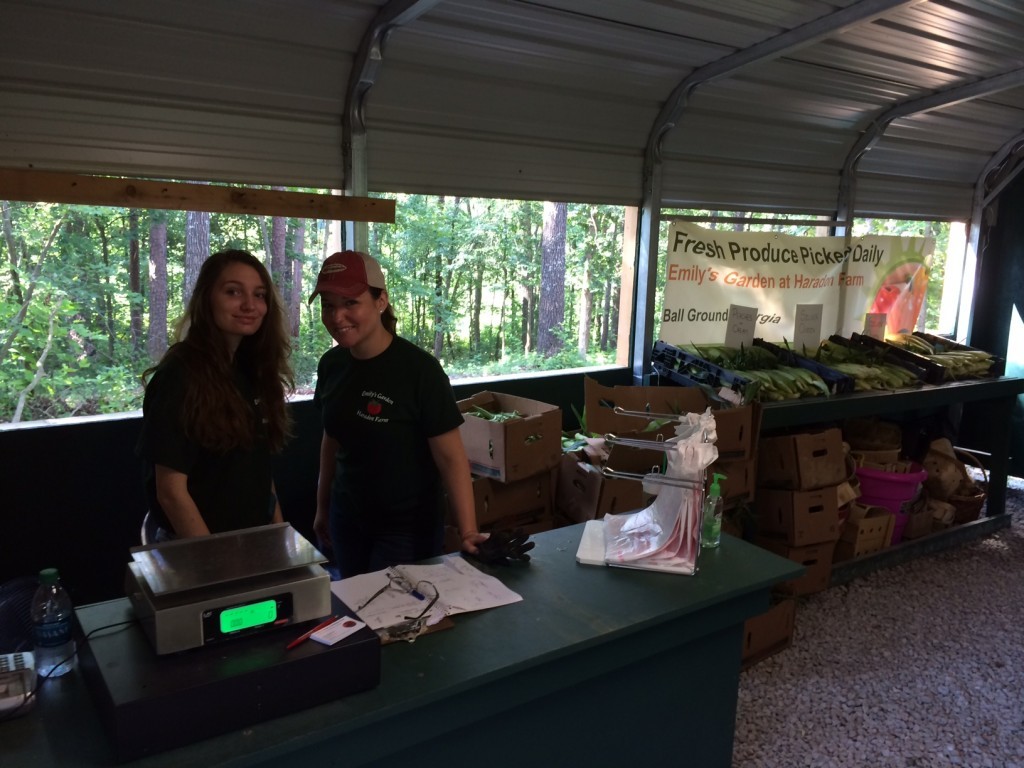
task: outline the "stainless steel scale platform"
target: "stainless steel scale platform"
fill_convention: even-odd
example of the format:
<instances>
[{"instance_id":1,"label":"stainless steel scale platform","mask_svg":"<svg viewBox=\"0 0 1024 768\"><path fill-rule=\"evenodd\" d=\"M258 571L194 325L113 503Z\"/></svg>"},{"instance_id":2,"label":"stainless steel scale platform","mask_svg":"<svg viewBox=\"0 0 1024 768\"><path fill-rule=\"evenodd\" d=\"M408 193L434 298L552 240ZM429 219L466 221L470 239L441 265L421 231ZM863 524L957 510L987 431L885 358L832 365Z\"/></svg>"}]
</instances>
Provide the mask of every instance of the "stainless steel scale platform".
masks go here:
<instances>
[{"instance_id":1,"label":"stainless steel scale platform","mask_svg":"<svg viewBox=\"0 0 1024 768\"><path fill-rule=\"evenodd\" d=\"M140 624L158 654L170 654L328 615L332 609L328 573L319 565L327 559L286 522L193 538L183 539L132 548L125 582L126 592Z\"/></svg>"}]
</instances>

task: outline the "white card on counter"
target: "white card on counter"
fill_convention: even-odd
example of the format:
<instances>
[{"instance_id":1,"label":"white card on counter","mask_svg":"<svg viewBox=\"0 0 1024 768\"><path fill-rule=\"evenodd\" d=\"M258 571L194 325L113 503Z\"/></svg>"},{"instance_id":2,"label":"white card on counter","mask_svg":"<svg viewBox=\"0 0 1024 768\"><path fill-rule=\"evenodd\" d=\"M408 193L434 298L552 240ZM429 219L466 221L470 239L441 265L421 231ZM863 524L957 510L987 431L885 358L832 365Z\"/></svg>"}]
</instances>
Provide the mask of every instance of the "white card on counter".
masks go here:
<instances>
[{"instance_id":1,"label":"white card on counter","mask_svg":"<svg viewBox=\"0 0 1024 768\"><path fill-rule=\"evenodd\" d=\"M758 313L758 308L747 307L731 304L729 310L725 342L725 347L738 348L743 347L748 348L752 346Z\"/></svg>"},{"instance_id":2,"label":"white card on counter","mask_svg":"<svg viewBox=\"0 0 1024 768\"><path fill-rule=\"evenodd\" d=\"M354 618L346 616L343 616L328 626L312 634L311 639L325 645L332 645L349 636L365 626L365 623Z\"/></svg>"}]
</instances>

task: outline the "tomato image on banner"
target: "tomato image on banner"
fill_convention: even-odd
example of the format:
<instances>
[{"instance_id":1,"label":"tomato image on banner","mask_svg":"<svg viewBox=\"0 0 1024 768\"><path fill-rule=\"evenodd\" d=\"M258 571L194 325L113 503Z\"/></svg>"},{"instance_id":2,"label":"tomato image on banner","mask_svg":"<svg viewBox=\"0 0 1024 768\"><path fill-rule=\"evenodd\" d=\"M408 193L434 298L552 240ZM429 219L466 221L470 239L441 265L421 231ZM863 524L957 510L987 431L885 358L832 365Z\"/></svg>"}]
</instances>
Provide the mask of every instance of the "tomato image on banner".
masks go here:
<instances>
[{"instance_id":1,"label":"tomato image on banner","mask_svg":"<svg viewBox=\"0 0 1024 768\"><path fill-rule=\"evenodd\" d=\"M890 334L912 333L917 325L917 321L924 303L928 280L928 269L922 262L914 261L898 264L886 273L876 293L868 313L886 313L886 331Z\"/></svg>"}]
</instances>

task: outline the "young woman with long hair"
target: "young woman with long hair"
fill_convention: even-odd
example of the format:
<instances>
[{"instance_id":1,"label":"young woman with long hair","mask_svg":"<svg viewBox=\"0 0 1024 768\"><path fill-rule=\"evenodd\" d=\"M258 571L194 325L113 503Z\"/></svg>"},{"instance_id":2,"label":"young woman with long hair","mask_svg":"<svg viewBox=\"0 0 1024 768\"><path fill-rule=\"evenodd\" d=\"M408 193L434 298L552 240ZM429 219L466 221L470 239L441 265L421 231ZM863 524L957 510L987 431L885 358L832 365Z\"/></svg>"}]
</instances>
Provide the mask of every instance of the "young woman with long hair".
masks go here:
<instances>
[{"instance_id":1,"label":"young woman with long hair","mask_svg":"<svg viewBox=\"0 0 1024 768\"><path fill-rule=\"evenodd\" d=\"M146 385L143 426L137 452L144 461L149 511L147 524L150 540L197 536L282 521L271 472L271 454L280 451L291 433L285 393L295 386L289 360L290 345L281 300L264 265L247 251L227 250L212 254L203 265L173 343L159 363L142 375Z\"/></svg>"}]
</instances>

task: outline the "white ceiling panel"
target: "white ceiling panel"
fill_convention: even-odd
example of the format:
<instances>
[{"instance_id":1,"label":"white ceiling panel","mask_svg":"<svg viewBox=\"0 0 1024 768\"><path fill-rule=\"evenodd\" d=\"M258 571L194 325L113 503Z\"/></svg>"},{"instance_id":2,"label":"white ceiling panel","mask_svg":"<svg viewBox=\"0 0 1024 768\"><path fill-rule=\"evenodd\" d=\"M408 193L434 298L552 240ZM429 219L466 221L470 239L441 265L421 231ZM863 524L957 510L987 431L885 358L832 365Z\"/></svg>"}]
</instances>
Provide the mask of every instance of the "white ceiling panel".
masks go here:
<instances>
[{"instance_id":1,"label":"white ceiling panel","mask_svg":"<svg viewBox=\"0 0 1024 768\"><path fill-rule=\"evenodd\" d=\"M677 107L673 92L687 77L721 67L683 99L660 147L664 203L744 210L836 211L842 166L866 130L900 106L1023 68L1024 3L1007 0L919 0L882 9L872 0L402 0L0 0L0 166L295 186L342 186L345 99L354 73L365 75L365 167L369 190L639 203L648 139L662 109ZM969 208L974 187L993 154L1024 130L1024 88L1015 88L901 117L886 127L858 163L854 212L962 217ZM377 58L359 59L360 44L378 14L399 12L403 22L386 33ZM858 8L872 12L866 20L823 34L819 26ZM727 64L745 55L752 60L735 69Z\"/></svg>"}]
</instances>

